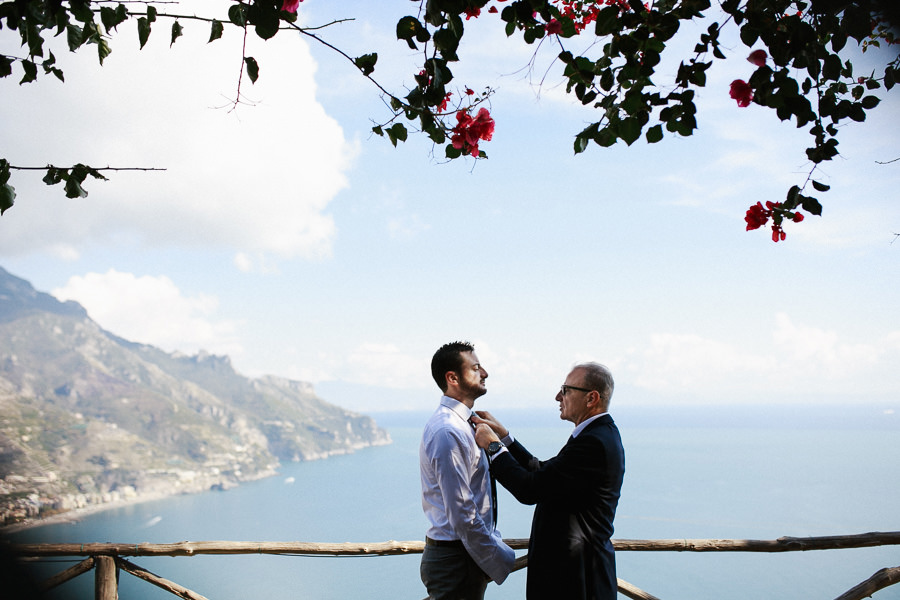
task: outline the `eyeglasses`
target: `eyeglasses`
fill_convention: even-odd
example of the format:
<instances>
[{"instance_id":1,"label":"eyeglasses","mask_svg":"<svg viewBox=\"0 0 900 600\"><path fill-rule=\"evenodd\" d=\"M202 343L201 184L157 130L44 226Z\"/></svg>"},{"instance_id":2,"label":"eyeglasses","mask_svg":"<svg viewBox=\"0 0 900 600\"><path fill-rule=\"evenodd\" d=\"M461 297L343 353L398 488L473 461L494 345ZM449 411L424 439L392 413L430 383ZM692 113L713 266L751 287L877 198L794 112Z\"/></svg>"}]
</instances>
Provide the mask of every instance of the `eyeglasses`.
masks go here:
<instances>
[{"instance_id":1,"label":"eyeglasses","mask_svg":"<svg viewBox=\"0 0 900 600\"><path fill-rule=\"evenodd\" d=\"M563 384L560 389L560 393L564 398L569 390L575 390L585 392L590 392L594 390L585 388L579 387Z\"/></svg>"}]
</instances>

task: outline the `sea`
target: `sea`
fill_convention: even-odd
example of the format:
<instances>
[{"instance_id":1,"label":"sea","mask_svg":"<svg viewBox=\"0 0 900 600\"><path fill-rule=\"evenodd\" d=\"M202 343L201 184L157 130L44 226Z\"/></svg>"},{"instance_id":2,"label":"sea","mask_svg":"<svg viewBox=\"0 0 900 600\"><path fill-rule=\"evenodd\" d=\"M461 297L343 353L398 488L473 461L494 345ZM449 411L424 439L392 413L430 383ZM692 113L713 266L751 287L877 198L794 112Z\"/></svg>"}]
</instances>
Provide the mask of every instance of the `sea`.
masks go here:
<instances>
[{"instance_id":1,"label":"sea","mask_svg":"<svg viewBox=\"0 0 900 600\"><path fill-rule=\"evenodd\" d=\"M623 407L613 412L626 450L626 475L615 523L615 539L764 539L900 531L900 405L856 406ZM422 540L426 526L420 503L418 444L427 413L373 413L379 424L389 430L394 443L316 461L284 464L278 475L230 489L142 502L83 516L76 522L47 524L9 533L12 542L44 543L234 541L373 542ZM663 600L833 599L885 567L900 567L900 545L869 548L779 553L709 552L617 552L617 576ZM419 577L419 554L397 556L347 557L247 555L204 555L189 557L136 557L130 561L213 600L264 598L347 600L352 598L421 599L427 595ZM566 441L572 427L550 410L493 411L525 446L540 458L551 458ZM499 497L499 529L505 538L528 538L532 511L501 489ZM174 596L123 571L119 576L119 597L125 600L170 600ZM501 585L489 584L488 599L524 599L526 570L515 572ZM57 588L50 598L93 599L93 576L87 573ZM56 557L28 565L43 578L69 567L78 560ZM874 600L900 599L900 584L876 592Z\"/></svg>"}]
</instances>

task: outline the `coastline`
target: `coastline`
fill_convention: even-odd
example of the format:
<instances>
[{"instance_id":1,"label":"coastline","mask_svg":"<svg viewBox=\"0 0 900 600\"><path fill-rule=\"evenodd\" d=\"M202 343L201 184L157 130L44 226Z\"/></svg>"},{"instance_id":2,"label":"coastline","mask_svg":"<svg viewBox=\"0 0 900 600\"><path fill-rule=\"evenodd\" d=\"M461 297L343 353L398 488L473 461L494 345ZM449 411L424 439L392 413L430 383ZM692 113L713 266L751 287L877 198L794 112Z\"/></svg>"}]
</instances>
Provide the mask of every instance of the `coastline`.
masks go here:
<instances>
[{"instance_id":1,"label":"coastline","mask_svg":"<svg viewBox=\"0 0 900 600\"><path fill-rule=\"evenodd\" d=\"M279 475L278 468L264 470L238 480L218 478L193 487L183 487L162 491L158 488L151 491L118 498L109 502L89 504L85 506L71 509L38 518L30 518L0 526L0 540L10 533L14 533L52 524L77 523L85 517L117 508L183 495L190 495L213 491L225 491L237 487L243 483L250 482ZM323 460L333 456L349 454L366 448L387 445L393 443L389 435L386 439L373 442L330 451L308 456L305 460Z\"/></svg>"},{"instance_id":2,"label":"coastline","mask_svg":"<svg viewBox=\"0 0 900 600\"><path fill-rule=\"evenodd\" d=\"M45 525L68 523L76 523L87 516L113 509L185 494L200 493L208 490L185 491L179 490L172 493L157 492L139 495L104 503L98 503L57 513L44 517L28 519L21 521L0 526L0 538L7 534L31 529Z\"/></svg>"}]
</instances>

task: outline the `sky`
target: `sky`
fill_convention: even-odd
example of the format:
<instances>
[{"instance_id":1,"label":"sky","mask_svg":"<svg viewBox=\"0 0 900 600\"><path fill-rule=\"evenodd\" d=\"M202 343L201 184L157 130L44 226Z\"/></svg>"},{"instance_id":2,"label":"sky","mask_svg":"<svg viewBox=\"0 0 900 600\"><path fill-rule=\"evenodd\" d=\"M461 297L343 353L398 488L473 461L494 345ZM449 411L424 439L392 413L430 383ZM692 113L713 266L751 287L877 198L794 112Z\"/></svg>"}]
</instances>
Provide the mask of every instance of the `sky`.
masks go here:
<instances>
[{"instance_id":1,"label":"sky","mask_svg":"<svg viewBox=\"0 0 900 600\"><path fill-rule=\"evenodd\" d=\"M900 201L899 94L888 95L865 123L842 127L838 157L815 173L832 190L819 195L824 215L785 225L788 239L775 245L766 230L745 232L744 211L758 201L782 201L789 187L806 180L808 135L756 105L740 109L728 95L729 83L752 74L747 48L725 37L728 60L716 62L698 96L699 128L695 136L573 153L573 135L599 116L566 97L553 47L532 48L504 36L497 14L466 22L462 62L453 66L457 90L494 88L489 107L497 125L484 160L442 161L443 149L414 136L396 148L369 130L390 117L377 88L325 45L285 32L266 42L250 36L246 49L261 65L257 83L241 82L245 101L234 106L243 39L235 30L209 45L207 25L183 19L184 36L169 48L168 22L159 20L147 46L139 52L134 22L121 25L102 69L91 46L73 53L52 45L67 82L48 77L20 87L16 78L2 79L0 149L11 163L161 168L165 171L108 172L109 181L86 181L89 197L72 201L34 172L13 172L17 204L0 218L0 266L59 298L77 300L102 327L122 337L173 352L228 355L237 371L251 377L269 374L312 382L322 398L357 411L429 410L440 393L430 377L430 357L443 342L470 339L488 372L488 393L476 407L556 411L554 396L573 363L592 359L610 366L617 384L613 405L868 404L900 409ZM420 69L420 56L395 39L394 26L416 3L307 0L300 5L300 21L312 27L352 16L317 33L352 56L377 51L376 79L399 94ZM655 81L665 87L706 22L678 37L682 54L664 64ZM178 9L208 15L222 4L195 0ZM0 34L0 53L20 51L6 28ZM867 55L858 58L859 73L877 64Z\"/></svg>"}]
</instances>

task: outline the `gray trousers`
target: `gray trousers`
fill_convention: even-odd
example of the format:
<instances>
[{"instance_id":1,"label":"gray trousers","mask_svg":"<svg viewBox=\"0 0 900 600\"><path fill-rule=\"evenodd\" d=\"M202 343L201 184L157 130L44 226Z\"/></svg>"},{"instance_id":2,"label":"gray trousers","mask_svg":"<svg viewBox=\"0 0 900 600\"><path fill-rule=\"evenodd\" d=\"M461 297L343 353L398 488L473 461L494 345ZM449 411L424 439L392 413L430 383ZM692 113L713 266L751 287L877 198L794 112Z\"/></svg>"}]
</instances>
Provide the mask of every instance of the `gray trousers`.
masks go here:
<instances>
[{"instance_id":1,"label":"gray trousers","mask_svg":"<svg viewBox=\"0 0 900 600\"><path fill-rule=\"evenodd\" d=\"M422 557L420 568L421 578L428 592L428 600L483 600L488 580L487 576L462 547L451 547L426 545Z\"/></svg>"}]
</instances>

